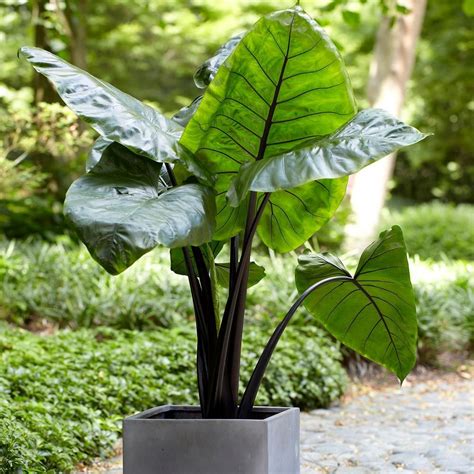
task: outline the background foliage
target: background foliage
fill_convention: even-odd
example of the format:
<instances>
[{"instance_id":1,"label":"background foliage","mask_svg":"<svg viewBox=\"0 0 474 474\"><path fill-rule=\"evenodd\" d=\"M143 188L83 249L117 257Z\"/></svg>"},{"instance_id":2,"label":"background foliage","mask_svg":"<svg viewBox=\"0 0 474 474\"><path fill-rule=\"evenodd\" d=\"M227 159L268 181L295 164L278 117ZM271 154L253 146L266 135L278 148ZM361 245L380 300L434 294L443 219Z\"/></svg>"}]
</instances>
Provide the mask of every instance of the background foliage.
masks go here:
<instances>
[{"instance_id":1,"label":"background foliage","mask_svg":"<svg viewBox=\"0 0 474 474\"><path fill-rule=\"evenodd\" d=\"M230 36L247 28L260 16L283 5L277 0L114 0L5 0L0 3L0 236L0 318L9 322L0 326L0 472L67 472L78 462L107 454L118 435L121 416L168 400L194 402L194 338L190 324L192 308L185 279L169 272L167 252L155 251L117 279L107 276L69 234L62 216L62 198L71 181L81 173L94 134L58 102L53 90L33 76L32 68L15 57L19 46L35 44L46 47L67 60L80 61L91 73L171 114L199 94L191 79L196 67ZM438 366L442 351L471 352L474 346L473 207L462 203L474 203L474 142L471 137L474 120L473 84L474 66L474 37L472 0L429 1L415 68L407 96L404 119L424 131L435 132L431 139L399 156L393 183L394 199L386 213L386 223L402 225L409 249L418 308L419 361ZM302 309L282 341L260 393L260 403L295 404L304 407L324 406L341 395L345 379L339 360L339 348L315 326L310 314ZM360 107L367 107L366 85L377 27L387 2L380 0L303 0L304 7L327 28L344 55ZM258 252L255 260L267 268L268 278L250 290L246 347L262 347L272 325L296 295L293 280L295 256L286 259ZM311 242L313 247L336 251L341 245L351 210L346 202L330 225L323 228ZM243 364L246 377L257 354L250 350ZM14 329L15 324L38 334ZM423 201L428 204L406 207Z\"/></svg>"},{"instance_id":2,"label":"background foliage","mask_svg":"<svg viewBox=\"0 0 474 474\"><path fill-rule=\"evenodd\" d=\"M16 52L21 45L39 43L66 59L80 61L90 72L141 99L152 102L168 114L189 103L198 93L191 76L199 64L231 35L246 29L261 15L283 6L274 0L180 1L149 0L86 2L82 0L9 0L0 4L0 63L0 189L13 186L18 175L35 176L26 195L0 196L0 229L12 237L20 237L35 233L48 237L65 229L59 208L65 190L83 166L85 153L93 137L91 132L76 122L72 115L58 104L38 103L38 86L44 99L56 102L57 96L44 84L32 81L32 69L17 59ZM396 193L413 200L424 201L434 198L452 202L474 202L472 187L468 185L474 178L474 146L469 134L474 114L471 77L474 71L474 35L467 9L462 8L462 0L447 2L429 2L415 70L407 100L406 117L415 127L436 133L434 138L404 154L398 162L394 183ZM305 8L326 27L343 53L360 105L367 106L365 90L375 35L384 1L313 0L305 2ZM22 158L12 174L5 162Z\"/></svg>"}]
</instances>

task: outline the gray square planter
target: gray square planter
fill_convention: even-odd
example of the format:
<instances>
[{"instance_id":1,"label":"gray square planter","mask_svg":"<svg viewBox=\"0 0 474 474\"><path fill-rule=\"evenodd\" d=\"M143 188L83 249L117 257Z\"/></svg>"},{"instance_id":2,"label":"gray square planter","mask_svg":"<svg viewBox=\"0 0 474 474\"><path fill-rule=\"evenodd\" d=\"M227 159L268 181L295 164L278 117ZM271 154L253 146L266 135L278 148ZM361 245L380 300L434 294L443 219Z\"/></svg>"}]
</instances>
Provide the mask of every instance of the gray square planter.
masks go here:
<instances>
[{"instance_id":1,"label":"gray square planter","mask_svg":"<svg viewBox=\"0 0 474 474\"><path fill-rule=\"evenodd\" d=\"M299 474L299 408L258 407L254 409L255 419L238 420L234 419L202 419L199 407L166 405L148 410L124 420L124 474Z\"/></svg>"}]
</instances>

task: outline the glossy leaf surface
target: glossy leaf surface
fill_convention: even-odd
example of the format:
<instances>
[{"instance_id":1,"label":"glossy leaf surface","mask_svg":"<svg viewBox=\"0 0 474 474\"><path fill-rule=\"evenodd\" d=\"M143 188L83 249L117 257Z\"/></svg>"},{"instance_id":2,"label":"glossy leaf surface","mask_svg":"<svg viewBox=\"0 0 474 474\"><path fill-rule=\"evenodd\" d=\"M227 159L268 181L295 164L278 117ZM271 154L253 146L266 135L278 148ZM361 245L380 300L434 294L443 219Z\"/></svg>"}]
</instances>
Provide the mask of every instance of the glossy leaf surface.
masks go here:
<instances>
[{"instance_id":1,"label":"glossy leaf surface","mask_svg":"<svg viewBox=\"0 0 474 474\"><path fill-rule=\"evenodd\" d=\"M105 150L114 142L108 139L103 137L99 137L95 142L88 155L86 163L86 172L91 171L94 166L99 162L103 155Z\"/></svg>"},{"instance_id":2,"label":"glossy leaf surface","mask_svg":"<svg viewBox=\"0 0 474 474\"><path fill-rule=\"evenodd\" d=\"M214 225L215 208L213 192L209 188L195 184L184 185L169 189L163 181L161 164L137 155L119 144L115 143L106 148L100 161L94 166L91 172L75 181L67 193L65 204L65 213L93 257L110 273L117 274L123 271L131 265L141 256L159 244L172 248L193 245L197 246L211 239Z\"/></svg>"},{"instance_id":3,"label":"glossy leaf surface","mask_svg":"<svg viewBox=\"0 0 474 474\"><path fill-rule=\"evenodd\" d=\"M64 101L76 114L87 122L101 135L110 140L118 142L136 152L159 162L173 161L177 160L179 154L176 144L182 132L182 127L166 117L153 108L145 104L107 83L72 65L53 54L39 48L22 47L19 54L32 64L35 69L49 79L55 86L58 93Z\"/></svg>"},{"instance_id":4,"label":"glossy leaf surface","mask_svg":"<svg viewBox=\"0 0 474 474\"><path fill-rule=\"evenodd\" d=\"M187 125L197 110L202 100L202 96L198 96L190 105L182 108L172 117L172 120L183 127Z\"/></svg>"},{"instance_id":5,"label":"glossy leaf surface","mask_svg":"<svg viewBox=\"0 0 474 474\"><path fill-rule=\"evenodd\" d=\"M347 185L347 177L335 180L324 180L316 181L288 190L279 191L272 193L261 219L258 229L258 235L267 246L281 253L288 252L302 245L328 221L336 211L344 197Z\"/></svg>"},{"instance_id":6,"label":"glossy leaf surface","mask_svg":"<svg viewBox=\"0 0 474 474\"><path fill-rule=\"evenodd\" d=\"M298 7L288 10L277 12L262 19L240 41L234 51L219 69L214 79L210 84L199 108L185 129L181 143L194 153L199 161L216 178L217 204L218 209L216 237L221 240L235 234L242 229L246 210L245 202L236 210L229 209L225 196L233 179L237 175L242 164L251 163L296 149L309 139L329 135L355 115L355 106L351 88L341 57L331 41L317 23Z\"/></svg>"},{"instance_id":7,"label":"glossy leaf surface","mask_svg":"<svg viewBox=\"0 0 474 474\"><path fill-rule=\"evenodd\" d=\"M296 285L301 294L312 285L327 278L339 276L347 276L349 280L330 282L317 289L306 298L304 304L325 328L340 341L369 359L384 366L396 374L402 382L414 365L416 360L417 322L414 295L410 279L405 243L401 229L395 225L391 230L383 232L377 241L370 245L362 254L356 271L353 278L338 258L331 255L305 255L300 258L296 273Z\"/></svg>"},{"instance_id":8,"label":"glossy leaf surface","mask_svg":"<svg viewBox=\"0 0 474 474\"><path fill-rule=\"evenodd\" d=\"M245 164L232 185L228 195L232 205L237 206L249 191L270 192L283 189L289 189L317 179L330 178L337 178L349 175L403 147L415 144L427 136L416 129L402 122L384 110L378 109L368 109L358 113L354 119L331 135L320 140L312 141L310 145L257 162Z\"/></svg>"},{"instance_id":9,"label":"glossy leaf surface","mask_svg":"<svg viewBox=\"0 0 474 474\"><path fill-rule=\"evenodd\" d=\"M196 86L201 89L205 89L212 81L216 75L218 70L221 66L234 50L244 35L244 32L231 38L217 50L214 56L210 58L198 69L194 75L194 81Z\"/></svg>"}]
</instances>

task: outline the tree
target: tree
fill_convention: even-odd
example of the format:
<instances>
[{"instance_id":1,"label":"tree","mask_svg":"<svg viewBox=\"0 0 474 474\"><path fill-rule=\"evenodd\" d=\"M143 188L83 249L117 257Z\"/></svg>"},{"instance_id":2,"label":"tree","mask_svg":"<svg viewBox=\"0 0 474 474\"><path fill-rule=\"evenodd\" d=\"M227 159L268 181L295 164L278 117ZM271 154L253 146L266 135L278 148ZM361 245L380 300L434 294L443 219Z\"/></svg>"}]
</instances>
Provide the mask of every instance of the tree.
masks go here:
<instances>
[{"instance_id":1,"label":"tree","mask_svg":"<svg viewBox=\"0 0 474 474\"><path fill-rule=\"evenodd\" d=\"M399 6L394 7L401 13L395 17L389 14L384 15L378 31L373 60L371 66L367 92L370 104L374 107L384 109L396 116L400 116L408 83L412 72L415 60L417 43L420 33L426 8L427 0L407 0L405 4L406 12ZM353 247L357 238L357 247L363 247L372 240L377 231L381 211L384 204L389 181L393 172L396 156L393 154L364 169L353 178L351 185L351 203L354 214L354 221L348 228L348 245Z\"/></svg>"},{"instance_id":2,"label":"tree","mask_svg":"<svg viewBox=\"0 0 474 474\"><path fill-rule=\"evenodd\" d=\"M47 0L35 0L32 5L32 21L34 29L34 40L35 46L51 51L51 48L48 36L48 32L45 24L45 20ZM33 80L34 96L34 101L36 105L42 102L52 103L57 101L58 97L50 83L43 77L35 76Z\"/></svg>"}]
</instances>

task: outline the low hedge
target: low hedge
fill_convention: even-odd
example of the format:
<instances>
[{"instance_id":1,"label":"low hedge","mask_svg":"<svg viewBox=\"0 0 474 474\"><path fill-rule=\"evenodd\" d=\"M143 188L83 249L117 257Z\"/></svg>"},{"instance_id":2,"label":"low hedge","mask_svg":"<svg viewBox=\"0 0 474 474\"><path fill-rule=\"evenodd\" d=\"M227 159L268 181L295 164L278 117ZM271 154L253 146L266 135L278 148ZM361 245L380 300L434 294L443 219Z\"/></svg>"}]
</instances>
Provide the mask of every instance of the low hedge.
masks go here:
<instances>
[{"instance_id":1,"label":"low hedge","mask_svg":"<svg viewBox=\"0 0 474 474\"><path fill-rule=\"evenodd\" d=\"M418 329L419 334L418 345L418 362L427 365L437 365L439 355L445 352L457 353L468 352L472 353L474 346L474 263L458 262L446 262L424 261L416 258L412 261L411 270L417 307Z\"/></svg>"},{"instance_id":2,"label":"low hedge","mask_svg":"<svg viewBox=\"0 0 474 474\"><path fill-rule=\"evenodd\" d=\"M78 246L65 238L54 244L39 242L16 242L0 241L0 318L20 325L37 327L43 320L64 327L79 328L105 325L117 328L134 329L152 328L157 326L178 327L194 319L187 278L170 273L167 250L159 249L145 256L127 271L116 277L109 276L91 258L83 246ZM446 351L463 351L474 346L474 264L468 261L424 260L414 256L410 261L418 309L420 362L435 364L439 353ZM249 289L246 319L269 327L276 317L282 316L297 296L294 281L295 255L266 257L256 254L256 261L267 269L267 277L259 284ZM314 325L314 318L302 307L291 325Z\"/></svg>"},{"instance_id":3,"label":"low hedge","mask_svg":"<svg viewBox=\"0 0 474 474\"><path fill-rule=\"evenodd\" d=\"M466 204L456 206L434 202L432 203L405 207L399 210L385 211L383 228L394 222L402 227L408 250L411 255L417 255L424 259L441 260L447 258L457 260L474 261L474 206Z\"/></svg>"},{"instance_id":4,"label":"low hedge","mask_svg":"<svg viewBox=\"0 0 474 474\"><path fill-rule=\"evenodd\" d=\"M92 330L62 331L50 336L39 336L20 329L3 328L0 332L0 473L29 472L69 472L79 462L87 462L98 456L107 456L120 433L121 419L125 416L154 406L169 403L197 403L194 371L195 341L192 326L179 328L149 332L119 331L108 328L99 328ZM257 403L267 405L295 405L304 408L326 407L342 394L346 380L345 372L341 366L339 349L320 330L313 328L289 328L282 340L269 368L258 397ZM244 380L249 377L257 356L270 334L261 328L248 327L244 341L245 353L242 370Z\"/></svg>"}]
</instances>

